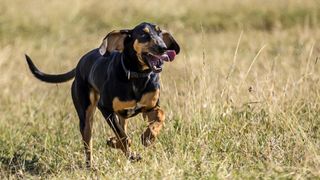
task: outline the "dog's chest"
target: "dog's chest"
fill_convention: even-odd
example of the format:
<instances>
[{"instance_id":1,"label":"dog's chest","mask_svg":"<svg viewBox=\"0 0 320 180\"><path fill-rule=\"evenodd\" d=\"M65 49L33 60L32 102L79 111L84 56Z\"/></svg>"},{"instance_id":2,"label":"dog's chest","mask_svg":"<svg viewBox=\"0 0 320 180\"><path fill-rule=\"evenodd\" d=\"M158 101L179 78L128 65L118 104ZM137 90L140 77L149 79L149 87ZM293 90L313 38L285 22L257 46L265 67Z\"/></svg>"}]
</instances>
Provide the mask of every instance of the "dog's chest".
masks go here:
<instances>
[{"instance_id":1,"label":"dog's chest","mask_svg":"<svg viewBox=\"0 0 320 180\"><path fill-rule=\"evenodd\" d=\"M157 89L157 90L149 92L146 93L142 95L141 99L139 101L133 100L122 100L118 97L115 97L112 102L112 105L114 112L124 115L127 117L130 117L142 111L142 110L146 110L151 109L156 106L159 98L159 89Z\"/></svg>"},{"instance_id":2,"label":"dog's chest","mask_svg":"<svg viewBox=\"0 0 320 180\"><path fill-rule=\"evenodd\" d=\"M114 111L118 114L119 114L124 117L131 117L137 114L142 111L142 110L145 106L146 105L139 103L141 102L135 103L135 102L131 104L133 105L128 105L121 108L121 109Z\"/></svg>"}]
</instances>

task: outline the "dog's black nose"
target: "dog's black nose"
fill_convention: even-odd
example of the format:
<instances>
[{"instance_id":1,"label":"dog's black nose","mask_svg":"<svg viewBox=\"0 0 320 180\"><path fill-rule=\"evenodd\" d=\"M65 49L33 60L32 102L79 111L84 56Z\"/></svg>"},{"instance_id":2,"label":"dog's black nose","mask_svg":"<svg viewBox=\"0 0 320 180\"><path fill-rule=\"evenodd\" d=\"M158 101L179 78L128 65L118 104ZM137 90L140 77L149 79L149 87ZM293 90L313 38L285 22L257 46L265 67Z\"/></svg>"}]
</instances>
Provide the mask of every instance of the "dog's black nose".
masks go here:
<instances>
[{"instance_id":1,"label":"dog's black nose","mask_svg":"<svg viewBox=\"0 0 320 180\"><path fill-rule=\"evenodd\" d=\"M165 44L163 45L158 45L157 47L157 51L160 53L164 53L167 49L167 48Z\"/></svg>"}]
</instances>

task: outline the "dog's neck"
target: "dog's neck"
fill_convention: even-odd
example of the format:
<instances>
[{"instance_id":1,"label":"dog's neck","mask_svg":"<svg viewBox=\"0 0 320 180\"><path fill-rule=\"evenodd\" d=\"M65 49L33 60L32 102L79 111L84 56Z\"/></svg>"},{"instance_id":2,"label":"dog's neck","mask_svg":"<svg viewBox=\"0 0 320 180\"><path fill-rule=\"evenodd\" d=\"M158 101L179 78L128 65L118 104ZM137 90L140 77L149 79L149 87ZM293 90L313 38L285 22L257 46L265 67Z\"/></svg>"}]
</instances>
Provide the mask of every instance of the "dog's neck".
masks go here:
<instances>
[{"instance_id":1,"label":"dog's neck","mask_svg":"<svg viewBox=\"0 0 320 180\"><path fill-rule=\"evenodd\" d=\"M140 65L137 57L135 53L130 51L125 48L122 55L123 56L123 60L125 67L127 67L128 70L136 72L144 72L140 69L142 69L141 65Z\"/></svg>"},{"instance_id":2,"label":"dog's neck","mask_svg":"<svg viewBox=\"0 0 320 180\"><path fill-rule=\"evenodd\" d=\"M141 79L142 80L149 76L152 70L151 69L143 70L142 71L142 66L141 66L134 50L131 50L131 48L126 48L126 46L120 55L120 61L118 65L119 69L118 73L119 77L125 81L130 80L137 80Z\"/></svg>"}]
</instances>

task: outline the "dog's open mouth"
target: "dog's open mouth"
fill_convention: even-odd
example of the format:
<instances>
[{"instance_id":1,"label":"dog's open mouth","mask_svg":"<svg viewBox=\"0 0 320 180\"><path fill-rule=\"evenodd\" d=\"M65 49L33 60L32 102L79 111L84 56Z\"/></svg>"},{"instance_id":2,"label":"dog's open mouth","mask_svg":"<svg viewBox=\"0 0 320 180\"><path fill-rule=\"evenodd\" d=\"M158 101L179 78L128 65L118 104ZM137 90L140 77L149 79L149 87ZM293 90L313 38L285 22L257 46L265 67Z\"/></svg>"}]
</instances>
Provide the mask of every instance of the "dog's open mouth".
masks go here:
<instances>
[{"instance_id":1,"label":"dog's open mouth","mask_svg":"<svg viewBox=\"0 0 320 180\"><path fill-rule=\"evenodd\" d=\"M167 51L160 55L156 55L151 53L144 54L144 57L147 62L149 66L152 70L153 72L158 73L162 71L162 69L164 62L165 61L170 62L168 61L173 61L176 55L176 52L173 50L167 50Z\"/></svg>"}]
</instances>

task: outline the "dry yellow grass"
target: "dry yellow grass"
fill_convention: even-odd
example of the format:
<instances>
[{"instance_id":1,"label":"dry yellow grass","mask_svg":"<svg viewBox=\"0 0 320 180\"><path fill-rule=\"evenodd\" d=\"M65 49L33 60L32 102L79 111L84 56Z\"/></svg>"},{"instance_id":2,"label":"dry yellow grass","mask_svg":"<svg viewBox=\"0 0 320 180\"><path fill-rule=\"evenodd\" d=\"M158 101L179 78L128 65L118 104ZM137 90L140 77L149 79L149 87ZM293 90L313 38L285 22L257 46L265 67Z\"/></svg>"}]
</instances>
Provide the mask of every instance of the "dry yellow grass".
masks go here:
<instances>
[{"instance_id":1,"label":"dry yellow grass","mask_svg":"<svg viewBox=\"0 0 320 180\"><path fill-rule=\"evenodd\" d=\"M108 177L114 179L134 178L154 179L163 178L168 179L201 178L206 179L261 178L311 178L320 176L320 61L320 38L319 1L261 1L247 0L239 2L235 0L219 1L190 1L172 0L156 1L138 0L133 2L123 1L88 1L80 0L64 1L18 0L14 1L2 0L0 10L0 177L7 178L55 178L59 179L100 178ZM88 171L84 169L84 159L78 126L78 121L70 96L70 83L55 85L46 84L38 81L29 73L24 58L24 53L28 53L42 70L53 73L66 71L74 67L80 57L89 50L98 46L106 33L114 29L132 27L142 21L152 21L171 31L182 47L182 52L173 63L166 63L162 76L161 104L166 111L167 117L166 125L155 146L145 149L140 143L139 137L146 125L140 116L131 120L129 125L130 135L133 139L133 149L142 153L144 160L139 163L129 163L120 152L111 149L106 146L106 139L112 135L111 131L100 114L96 112L94 128L94 160L97 171Z\"/></svg>"}]
</instances>

